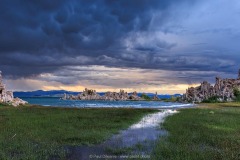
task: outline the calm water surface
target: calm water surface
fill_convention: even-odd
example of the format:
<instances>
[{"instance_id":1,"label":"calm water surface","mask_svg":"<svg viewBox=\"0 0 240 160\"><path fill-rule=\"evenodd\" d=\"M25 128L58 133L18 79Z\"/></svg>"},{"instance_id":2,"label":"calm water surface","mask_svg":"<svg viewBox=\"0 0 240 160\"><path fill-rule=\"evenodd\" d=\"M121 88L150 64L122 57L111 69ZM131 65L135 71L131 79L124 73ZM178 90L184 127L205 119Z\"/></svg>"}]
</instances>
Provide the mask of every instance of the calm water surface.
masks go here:
<instances>
[{"instance_id":1,"label":"calm water surface","mask_svg":"<svg viewBox=\"0 0 240 160\"><path fill-rule=\"evenodd\" d=\"M137 108L159 108L159 109L163 108L167 109L176 108L180 108L193 107L193 105L191 104L174 103L170 102L150 101L113 101L85 100L60 100L60 98L42 98L36 97L32 98L26 97L21 97L22 99L27 101L31 104L33 104L45 106L66 107L73 108L83 108L88 107L92 108L105 107L117 107L122 108L126 107Z\"/></svg>"}]
</instances>

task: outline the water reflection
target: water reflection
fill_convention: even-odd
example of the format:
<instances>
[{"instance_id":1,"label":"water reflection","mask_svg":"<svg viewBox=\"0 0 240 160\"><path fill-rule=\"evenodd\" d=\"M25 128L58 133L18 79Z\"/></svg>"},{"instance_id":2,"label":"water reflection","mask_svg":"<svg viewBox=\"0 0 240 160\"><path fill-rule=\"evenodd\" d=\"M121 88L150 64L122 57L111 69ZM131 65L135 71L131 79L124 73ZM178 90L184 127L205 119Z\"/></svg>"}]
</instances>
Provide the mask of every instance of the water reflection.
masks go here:
<instances>
[{"instance_id":1,"label":"water reflection","mask_svg":"<svg viewBox=\"0 0 240 160\"><path fill-rule=\"evenodd\" d=\"M163 110L159 112L152 114L146 116L139 122L131 126L126 130L120 131L119 134L113 136L109 139L101 144L89 147L87 146L82 146L66 147L69 152L68 159L102 159L96 156L105 155L114 155L118 156L113 159L123 159L120 155L129 155L133 154L146 155L150 154L154 146L156 141L159 137L167 134L167 132L159 127L167 116L173 114L177 112L176 110ZM105 159L104 157L101 158Z\"/></svg>"}]
</instances>

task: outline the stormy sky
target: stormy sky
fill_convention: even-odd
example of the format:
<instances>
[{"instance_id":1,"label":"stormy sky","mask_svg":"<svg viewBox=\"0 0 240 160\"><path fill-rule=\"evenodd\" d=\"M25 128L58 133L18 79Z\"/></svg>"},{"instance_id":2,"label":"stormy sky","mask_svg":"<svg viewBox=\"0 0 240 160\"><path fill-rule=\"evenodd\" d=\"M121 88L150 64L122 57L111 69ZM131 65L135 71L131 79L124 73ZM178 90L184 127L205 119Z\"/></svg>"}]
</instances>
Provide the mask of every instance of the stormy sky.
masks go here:
<instances>
[{"instance_id":1,"label":"stormy sky","mask_svg":"<svg viewBox=\"0 0 240 160\"><path fill-rule=\"evenodd\" d=\"M107 0L10 0L0 0L0 69L3 73L7 85L10 90L34 90L41 89L45 90L62 89L80 91L85 87L94 88L98 91L115 90L122 88L128 91L138 90L136 91L167 93L183 93L186 88L199 83L205 79L214 84L215 76L236 78L240 60L240 0L234 0Z\"/></svg>"}]
</instances>

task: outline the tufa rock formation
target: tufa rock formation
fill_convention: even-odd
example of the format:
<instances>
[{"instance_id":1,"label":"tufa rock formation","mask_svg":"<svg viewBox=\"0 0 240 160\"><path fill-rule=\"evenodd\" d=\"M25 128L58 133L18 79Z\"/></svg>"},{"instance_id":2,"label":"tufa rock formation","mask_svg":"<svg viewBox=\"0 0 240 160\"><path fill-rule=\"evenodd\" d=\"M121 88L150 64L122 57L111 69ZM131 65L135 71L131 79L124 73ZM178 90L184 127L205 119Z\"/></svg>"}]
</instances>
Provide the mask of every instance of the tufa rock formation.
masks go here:
<instances>
[{"instance_id":1,"label":"tufa rock formation","mask_svg":"<svg viewBox=\"0 0 240 160\"><path fill-rule=\"evenodd\" d=\"M124 90L120 90L120 92L107 92L102 96L101 96L94 90L89 89L85 88L85 90L81 93L75 96L73 95L69 95L63 94L65 95L61 98L64 100L102 100L117 101L134 100L145 100L143 99L137 95L137 92L134 92L130 95L126 92Z\"/></svg>"},{"instance_id":2,"label":"tufa rock formation","mask_svg":"<svg viewBox=\"0 0 240 160\"><path fill-rule=\"evenodd\" d=\"M129 96L129 100L145 100L143 99L142 98L138 96L136 91L135 91Z\"/></svg>"},{"instance_id":3,"label":"tufa rock formation","mask_svg":"<svg viewBox=\"0 0 240 160\"><path fill-rule=\"evenodd\" d=\"M156 92L153 98L152 99L152 100L156 100L156 101L161 99L159 98L157 93L158 92Z\"/></svg>"},{"instance_id":4,"label":"tufa rock formation","mask_svg":"<svg viewBox=\"0 0 240 160\"><path fill-rule=\"evenodd\" d=\"M95 90L91 90L86 88L85 89L82 93L80 93L77 95L76 96L72 95L68 95L64 94L65 95L61 98L64 100L100 100L101 98L102 97L98 94L97 94Z\"/></svg>"},{"instance_id":5,"label":"tufa rock formation","mask_svg":"<svg viewBox=\"0 0 240 160\"><path fill-rule=\"evenodd\" d=\"M236 79L222 79L218 77L216 77L216 82L214 86L213 86L209 83L206 81L204 81L201 85L197 87L193 87L189 88L186 90L186 94L183 95L182 98L183 101L192 102L201 102L204 100L206 100L212 97L217 97L219 101L231 101L235 98L234 93L234 89L240 89L240 70L239 68L238 78Z\"/></svg>"},{"instance_id":6,"label":"tufa rock formation","mask_svg":"<svg viewBox=\"0 0 240 160\"><path fill-rule=\"evenodd\" d=\"M1 72L0 70L0 102L3 103L9 102L12 101L13 97L13 93L9 91L6 91L5 86L2 81L2 77Z\"/></svg>"},{"instance_id":7,"label":"tufa rock formation","mask_svg":"<svg viewBox=\"0 0 240 160\"><path fill-rule=\"evenodd\" d=\"M14 92L8 91L7 91L4 84L3 85L1 72L0 70L0 103L8 103L14 106L17 106L26 104L27 102L23 100L18 98L14 98L13 93Z\"/></svg>"},{"instance_id":8,"label":"tufa rock formation","mask_svg":"<svg viewBox=\"0 0 240 160\"><path fill-rule=\"evenodd\" d=\"M129 97L127 92L124 92L124 90L120 90L120 92L119 93L115 92L106 92L105 95L104 95L100 98L103 100L108 100L112 101L119 100L124 101L125 100L129 100Z\"/></svg>"}]
</instances>

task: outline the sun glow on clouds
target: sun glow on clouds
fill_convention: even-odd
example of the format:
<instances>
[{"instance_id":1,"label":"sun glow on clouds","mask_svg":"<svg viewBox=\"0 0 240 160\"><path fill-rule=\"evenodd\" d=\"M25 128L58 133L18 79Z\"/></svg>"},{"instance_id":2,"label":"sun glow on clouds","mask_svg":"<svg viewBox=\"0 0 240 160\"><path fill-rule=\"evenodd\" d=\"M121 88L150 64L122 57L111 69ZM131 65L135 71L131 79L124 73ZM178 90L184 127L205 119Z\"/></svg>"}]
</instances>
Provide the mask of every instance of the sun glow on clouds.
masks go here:
<instances>
[{"instance_id":1,"label":"sun glow on clouds","mask_svg":"<svg viewBox=\"0 0 240 160\"><path fill-rule=\"evenodd\" d=\"M84 90L84 87L82 86L77 85L75 86L68 86L60 84L61 85L55 86L46 85L42 87L42 90L61 90L74 91L78 92Z\"/></svg>"},{"instance_id":2,"label":"sun glow on clouds","mask_svg":"<svg viewBox=\"0 0 240 160\"><path fill-rule=\"evenodd\" d=\"M114 91L118 92L121 88L128 92L134 92L132 91L143 92L157 92L160 94L165 94L184 93L185 89L191 86L195 86L194 82L190 84L185 84L185 80L181 80L181 76L187 73L179 73L174 71L170 71L141 69L131 68L133 69L119 68L113 68L102 66L68 66L59 71L52 73L45 73L41 74L37 77L33 78L13 80L6 80L7 85L11 86L10 90L26 91L39 89L46 90L60 90L77 91L81 91L85 88L89 88L97 90L99 92Z\"/></svg>"},{"instance_id":3,"label":"sun glow on clouds","mask_svg":"<svg viewBox=\"0 0 240 160\"><path fill-rule=\"evenodd\" d=\"M119 92L120 89L122 89L128 92L138 91L139 92L153 93L157 92L160 94L171 94L180 93L184 93L185 89L189 87L189 85L184 84L181 84L177 85L167 85L163 87L159 88L154 87L142 88L113 88L115 87L103 88L103 87L98 85L86 86L75 85L73 86L62 85L56 86L47 86L49 85L42 86L42 90L63 90L74 91L79 92L83 90L87 87L87 88L94 89L98 92L103 92L112 91ZM197 85L192 85L195 86Z\"/></svg>"}]
</instances>

